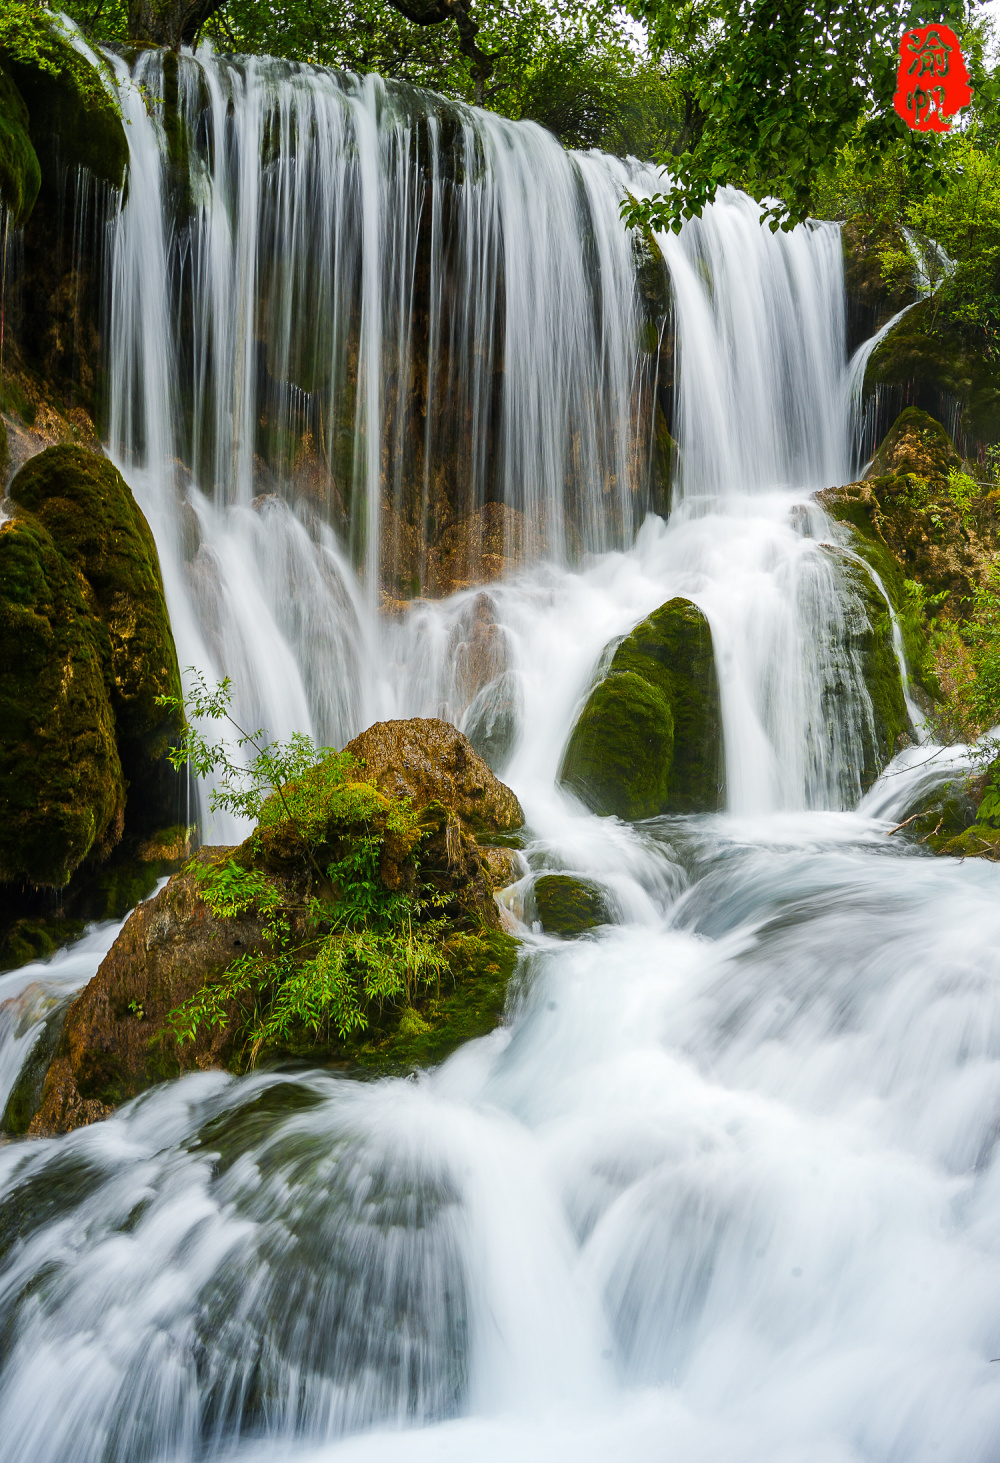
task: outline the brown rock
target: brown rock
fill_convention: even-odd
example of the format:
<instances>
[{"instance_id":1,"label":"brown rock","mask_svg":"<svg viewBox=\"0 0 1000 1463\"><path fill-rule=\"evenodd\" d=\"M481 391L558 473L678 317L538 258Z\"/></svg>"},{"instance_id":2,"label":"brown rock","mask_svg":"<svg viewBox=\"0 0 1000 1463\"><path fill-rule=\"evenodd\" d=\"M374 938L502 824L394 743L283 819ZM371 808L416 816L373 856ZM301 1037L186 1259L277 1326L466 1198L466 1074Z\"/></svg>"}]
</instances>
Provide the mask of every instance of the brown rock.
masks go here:
<instances>
[{"instance_id":1,"label":"brown rock","mask_svg":"<svg viewBox=\"0 0 1000 1463\"><path fill-rule=\"evenodd\" d=\"M344 748L363 764L366 775L386 796L410 798L416 808L437 801L452 809L469 831L504 832L520 829L524 822L523 811L514 793L497 778L462 733L444 719L416 719L376 723Z\"/></svg>"},{"instance_id":2,"label":"brown rock","mask_svg":"<svg viewBox=\"0 0 1000 1463\"><path fill-rule=\"evenodd\" d=\"M55 1059L46 1078L41 1107L28 1128L32 1137L62 1133L107 1116L115 1106L155 1083L178 1075L183 1068L224 1068L233 1050L230 1031L200 1030L195 1041L178 1051L174 1041L156 1039L169 1013L242 952L261 947L261 919L254 917L218 918L201 899L194 872L177 873L157 896L137 907L94 977L69 1009ZM209 863L230 850L206 847L197 856L199 863Z\"/></svg>"},{"instance_id":3,"label":"brown rock","mask_svg":"<svg viewBox=\"0 0 1000 1463\"><path fill-rule=\"evenodd\" d=\"M513 850L501 847L481 847L478 852L488 871L494 888L500 890L515 882L521 877L521 868L516 854Z\"/></svg>"}]
</instances>

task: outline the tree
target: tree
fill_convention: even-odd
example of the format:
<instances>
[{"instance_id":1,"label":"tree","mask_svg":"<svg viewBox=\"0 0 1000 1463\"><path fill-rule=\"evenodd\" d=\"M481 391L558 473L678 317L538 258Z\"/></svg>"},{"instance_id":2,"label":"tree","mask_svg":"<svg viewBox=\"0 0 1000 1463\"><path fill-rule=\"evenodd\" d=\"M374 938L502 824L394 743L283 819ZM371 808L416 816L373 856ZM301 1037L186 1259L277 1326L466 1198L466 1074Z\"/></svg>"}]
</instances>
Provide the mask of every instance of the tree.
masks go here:
<instances>
[{"instance_id":1,"label":"tree","mask_svg":"<svg viewBox=\"0 0 1000 1463\"><path fill-rule=\"evenodd\" d=\"M925 8L891 0L747 0L628 0L629 13L646 23L653 52L672 70L684 72L697 125L693 143L669 162L672 176L670 190L646 200L626 200L623 212L629 223L677 230L684 219L700 213L725 182L743 186L760 198L773 197L765 212L772 227L790 227L810 215L818 182L851 138L872 158L892 142L905 137L912 160L924 168L930 186L942 185L934 138L910 133L892 109L899 37L906 27L928 20L943 20L962 31L982 0L945 0ZM972 73L974 84L985 84L982 67Z\"/></svg>"}]
</instances>

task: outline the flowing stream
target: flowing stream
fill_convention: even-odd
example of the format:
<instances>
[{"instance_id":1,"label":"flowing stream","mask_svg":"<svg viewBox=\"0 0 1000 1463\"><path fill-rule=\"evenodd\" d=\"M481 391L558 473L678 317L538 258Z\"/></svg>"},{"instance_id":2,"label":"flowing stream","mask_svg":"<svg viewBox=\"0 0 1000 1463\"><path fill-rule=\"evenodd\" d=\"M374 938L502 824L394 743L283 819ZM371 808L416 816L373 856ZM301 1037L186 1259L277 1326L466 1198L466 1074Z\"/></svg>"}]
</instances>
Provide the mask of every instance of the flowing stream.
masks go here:
<instances>
[{"instance_id":1,"label":"flowing stream","mask_svg":"<svg viewBox=\"0 0 1000 1463\"><path fill-rule=\"evenodd\" d=\"M675 1460L679 1463L994 1463L1000 1455L1000 869L986 862L940 860L890 830L922 788L962 771L962 756L911 746L863 796L860 769L873 711L853 645L864 606L852 590L836 529L810 495L851 476L840 241L833 225L770 235L749 199L731 192L661 247L670 274L677 462L670 520L646 515L641 480L658 383L636 253L616 221L620 190L655 186L636 165L564 153L546 133L400 89L261 60L239 65L204 52L179 62L182 157L146 103L168 89L155 54L139 58L140 90L117 64L134 163L128 203L109 227L110 445L156 532L181 663L234 678L245 714L280 736L299 728L338 745L379 716L444 715L469 728L503 727L505 771L528 815L522 877L502 898L524 929L524 956L503 1027L417 1079L357 1083L326 1074L190 1075L65 1138L0 1146L0 1463L192 1463L196 1460ZM629 825L589 815L555 783L564 743L608 645L675 593L701 605L714 633L725 731L726 813ZM442 422L462 418L468 513L492 504L523 515L521 567L501 580L380 616L378 588L401 533L386 504L434 492ZM605 887L617 921L576 942L533 932L532 879L549 869L586 873ZM265 419L284 436L323 436L337 502L281 474L282 454L247 425ZM401 415L398 385L419 355L426 411ZM24 1035L8 1011L0 1069Z\"/></svg>"}]
</instances>

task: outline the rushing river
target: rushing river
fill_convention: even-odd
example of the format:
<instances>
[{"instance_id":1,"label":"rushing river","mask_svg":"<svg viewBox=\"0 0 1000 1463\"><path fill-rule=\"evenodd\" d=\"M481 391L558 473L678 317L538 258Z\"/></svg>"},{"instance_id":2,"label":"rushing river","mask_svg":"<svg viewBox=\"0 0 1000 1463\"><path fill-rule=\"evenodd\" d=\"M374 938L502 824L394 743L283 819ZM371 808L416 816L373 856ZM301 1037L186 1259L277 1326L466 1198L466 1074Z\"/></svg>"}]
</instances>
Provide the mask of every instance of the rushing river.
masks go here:
<instances>
[{"instance_id":1,"label":"rushing river","mask_svg":"<svg viewBox=\"0 0 1000 1463\"><path fill-rule=\"evenodd\" d=\"M480 166L455 185L465 210L464 259L481 261L463 330L470 341L489 306L485 273L518 247L523 293L506 288L505 483L489 490L551 521L584 418L594 486L582 558L553 549L510 579L379 620L371 591L379 544L351 545L279 492L256 505L240 416L256 398L246 273L279 256L293 280L324 216L298 216L294 180L261 160L260 130L276 95L287 117L308 109L321 194L335 235L350 201L353 285L371 305L364 348L383 365L400 338L384 289L400 272L364 229L410 216L399 121L376 88L289 67L240 71L203 54L203 92L197 226L180 242L165 224L163 145L141 95L122 81L134 160L130 198L111 234L113 447L157 533L181 661L233 676L257 720L339 742L380 715L444 714L462 724L490 701L463 681L463 654L486 610L499 656L492 693L515 722L506 772L528 816L521 880L502 896L525 940L504 1026L417 1079L354 1083L325 1073L188 1076L65 1138L0 1146L0 1460L4 1463L192 1463L195 1459L611 1463L997 1463L1000 1425L1000 868L937 858L894 828L918 790L962 770L960 754L912 746L864 793L857 756L873 711L849 646L857 605L840 570L837 533L810 495L851 475L840 239L830 225L772 237L736 193L662 245L671 273L679 366L675 419L681 466L670 520L630 521L634 501L601 490L635 423L634 267L613 225L623 179L639 188L642 172L596 156L568 159L542 131L462 112ZM607 644L675 593L695 599L713 627L725 730L727 813L630 825L591 816L555 786L563 746ZM0 979L0 1072L27 1056L31 1027L93 971L114 930L104 930L43 968ZM552 868L586 874L604 885L617 922L574 942L532 931L532 878ZM231 397L212 384L211 493L177 486L171 463L186 461L183 375L213 357ZM173 339L171 250L192 273L181 295L212 338L212 350ZM600 309L575 297L582 236L602 261ZM310 298L335 311L336 252ZM182 544L186 510L197 515L201 546L190 564ZM271 317L273 353L295 333L290 311ZM359 483L379 470L377 454L355 462Z\"/></svg>"}]
</instances>

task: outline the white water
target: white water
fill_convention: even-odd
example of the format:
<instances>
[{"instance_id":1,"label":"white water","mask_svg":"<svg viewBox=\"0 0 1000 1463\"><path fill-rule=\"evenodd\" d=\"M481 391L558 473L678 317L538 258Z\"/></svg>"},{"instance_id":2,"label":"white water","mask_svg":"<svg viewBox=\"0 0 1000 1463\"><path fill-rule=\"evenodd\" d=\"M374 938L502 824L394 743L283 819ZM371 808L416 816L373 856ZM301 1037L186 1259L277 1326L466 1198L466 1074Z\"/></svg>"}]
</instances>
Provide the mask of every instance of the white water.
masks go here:
<instances>
[{"instance_id":1,"label":"white water","mask_svg":"<svg viewBox=\"0 0 1000 1463\"><path fill-rule=\"evenodd\" d=\"M478 695L512 705L519 730L506 773L528 812L527 874L505 900L527 915L534 872L567 867L606 885L621 922L573 943L531 934L507 1026L416 1081L357 1084L329 1076L195 1076L144 1096L107 1122L60 1140L0 1149L0 1337L1 1463L147 1463L237 1456L240 1460L676 1460L687 1463L992 1463L1000 1453L1000 1196L994 1153L1000 1083L1000 873L993 864L937 860L890 829L929 778L930 747L904 752L857 810L859 751L872 712L849 647L854 605L824 544L835 534L808 494L848 475L842 286L835 230L761 231L748 200L727 194L702 223L666 241L678 334L681 501L667 525L650 518L632 543L623 501L606 512L607 456L635 420L621 393L636 371L631 273L613 216L624 167L595 157L568 161L540 131L460 113L486 161L458 189L447 216L468 221L469 327L481 328L499 243L519 252L523 294L506 293L505 425L530 473L504 482L556 522L568 420L589 411L588 558L573 566L557 544L517 578L379 623L372 615L373 544L341 544L319 510L276 497L252 507L253 468L241 422L259 359L245 327L261 197L284 178L283 229L301 201L290 177L247 164L276 73L258 66L244 84L205 56L211 123L229 132L228 182L204 176L200 234L180 247L164 225L156 135L142 106L132 116L133 188L115 235L115 446L157 533L181 658L235 678L253 714L279 734L302 727L337 743L378 715L441 712L461 721ZM676 592L703 605L715 641L726 730L727 814L629 825L591 817L554 787L562 746L606 644ZM292 71L281 83L281 116L309 108L320 150L341 113L353 120L351 227L382 221L380 250L405 250L415 227L387 158L401 155L400 120L377 89ZM173 247L198 264L201 327L225 345L226 407L209 392L213 501L168 470L183 435L166 279ZM400 333L386 326L385 254L357 286L366 348L384 369ZM605 261L600 331L576 295L581 187ZM322 204L296 225L338 239L337 151L332 140L318 173ZM201 547L186 559L182 498L199 516ZM367 495L382 455L354 462ZM334 301L302 317L331 332ZM265 340L277 354L296 332L284 324Z\"/></svg>"}]
</instances>

